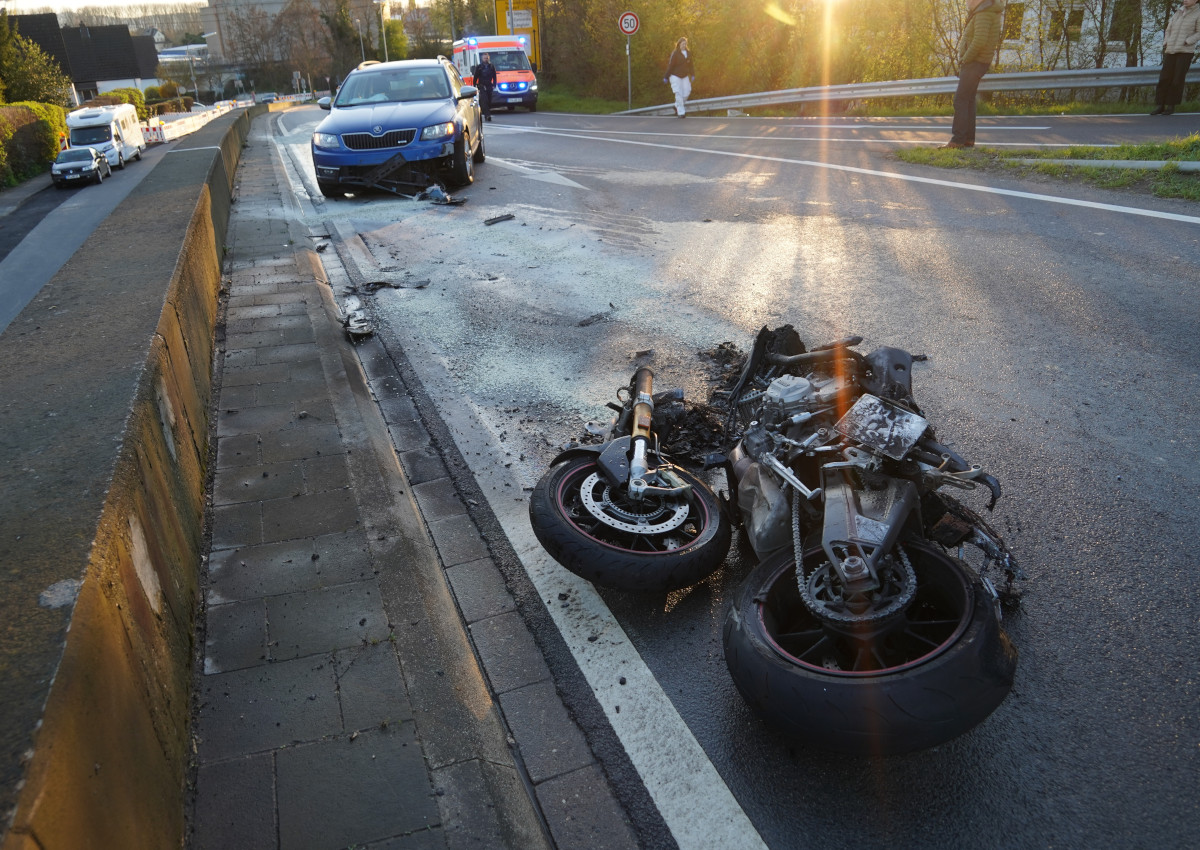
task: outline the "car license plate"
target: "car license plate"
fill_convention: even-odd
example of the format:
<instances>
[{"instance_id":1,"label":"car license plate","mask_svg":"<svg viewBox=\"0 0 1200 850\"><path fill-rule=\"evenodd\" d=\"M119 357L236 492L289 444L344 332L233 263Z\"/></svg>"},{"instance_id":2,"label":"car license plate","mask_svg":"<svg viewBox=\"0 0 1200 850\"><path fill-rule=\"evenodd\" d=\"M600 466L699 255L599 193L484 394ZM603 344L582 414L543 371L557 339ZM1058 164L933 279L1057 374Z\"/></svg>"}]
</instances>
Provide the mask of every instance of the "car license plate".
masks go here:
<instances>
[{"instance_id":1,"label":"car license plate","mask_svg":"<svg viewBox=\"0 0 1200 850\"><path fill-rule=\"evenodd\" d=\"M71 180L80 178L83 175L77 174L68 174L67 176L66 174L66 179Z\"/></svg>"},{"instance_id":2,"label":"car license plate","mask_svg":"<svg viewBox=\"0 0 1200 850\"><path fill-rule=\"evenodd\" d=\"M520 103L522 100L522 98L516 97L511 97L507 99L507 103Z\"/></svg>"}]
</instances>

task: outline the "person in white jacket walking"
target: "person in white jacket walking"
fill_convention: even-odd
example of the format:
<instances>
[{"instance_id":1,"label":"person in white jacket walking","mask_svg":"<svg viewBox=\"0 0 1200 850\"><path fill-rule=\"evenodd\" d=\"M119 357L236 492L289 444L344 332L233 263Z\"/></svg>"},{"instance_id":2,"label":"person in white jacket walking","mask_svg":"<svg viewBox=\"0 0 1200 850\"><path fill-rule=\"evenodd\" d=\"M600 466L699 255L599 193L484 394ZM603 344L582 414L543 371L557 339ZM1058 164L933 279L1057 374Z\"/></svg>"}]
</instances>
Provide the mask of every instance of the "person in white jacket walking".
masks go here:
<instances>
[{"instance_id":1,"label":"person in white jacket walking","mask_svg":"<svg viewBox=\"0 0 1200 850\"><path fill-rule=\"evenodd\" d=\"M1163 63L1156 89L1156 108L1150 115L1171 115L1182 100L1187 72L1200 42L1200 0L1182 0L1182 6L1170 17L1165 30L1163 46Z\"/></svg>"}]
</instances>

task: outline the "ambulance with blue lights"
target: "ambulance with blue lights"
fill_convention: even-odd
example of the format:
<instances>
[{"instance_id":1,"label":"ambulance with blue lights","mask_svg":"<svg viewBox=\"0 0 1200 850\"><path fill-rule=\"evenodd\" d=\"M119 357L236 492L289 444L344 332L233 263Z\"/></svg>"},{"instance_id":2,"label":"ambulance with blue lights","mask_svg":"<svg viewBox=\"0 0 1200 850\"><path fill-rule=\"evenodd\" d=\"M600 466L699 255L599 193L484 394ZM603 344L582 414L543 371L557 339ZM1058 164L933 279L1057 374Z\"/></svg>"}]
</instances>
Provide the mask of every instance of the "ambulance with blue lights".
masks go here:
<instances>
[{"instance_id":1,"label":"ambulance with blue lights","mask_svg":"<svg viewBox=\"0 0 1200 850\"><path fill-rule=\"evenodd\" d=\"M504 107L511 111L520 105L532 112L537 110L538 86L534 69L530 63L528 37L522 34L513 35L470 37L453 42L453 62L467 85L474 85L473 77L474 69L481 61L481 56L486 52L497 72L497 85L493 94L492 110Z\"/></svg>"}]
</instances>

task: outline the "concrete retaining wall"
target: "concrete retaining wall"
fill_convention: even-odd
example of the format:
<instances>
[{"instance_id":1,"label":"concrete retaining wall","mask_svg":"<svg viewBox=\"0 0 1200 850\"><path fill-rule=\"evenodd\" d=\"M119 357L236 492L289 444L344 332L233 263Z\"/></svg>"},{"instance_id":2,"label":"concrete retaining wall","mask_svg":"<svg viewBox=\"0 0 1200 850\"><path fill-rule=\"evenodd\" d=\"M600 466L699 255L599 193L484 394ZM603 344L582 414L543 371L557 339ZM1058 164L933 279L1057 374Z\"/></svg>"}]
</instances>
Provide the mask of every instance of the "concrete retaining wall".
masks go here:
<instances>
[{"instance_id":1,"label":"concrete retaining wall","mask_svg":"<svg viewBox=\"0 0 1200 850\"><path fill-rule=\"evenodd\" d=\"M189 752L189 699L208 454L213 347L224 242L236 166L252 115L243 111L220 118L177 144L0 336L0 705L0 804L5 812L4 848L178 848L184 840L183 785Z\"/></svg>"}]
</instances>

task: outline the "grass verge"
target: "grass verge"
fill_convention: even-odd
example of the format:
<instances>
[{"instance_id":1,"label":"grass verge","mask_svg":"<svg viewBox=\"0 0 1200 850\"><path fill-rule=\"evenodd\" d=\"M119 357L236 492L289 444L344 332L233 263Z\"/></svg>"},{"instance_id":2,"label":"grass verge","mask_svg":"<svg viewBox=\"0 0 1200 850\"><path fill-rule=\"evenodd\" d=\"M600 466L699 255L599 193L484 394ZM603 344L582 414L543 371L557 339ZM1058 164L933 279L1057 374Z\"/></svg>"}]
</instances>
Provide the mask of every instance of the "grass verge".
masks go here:
<instances>
[{"instance_id":1,"label":"grass verge","mask_svg":"<svg viewBox=\"0 0 1200 850\"><path fill-rule=\"evenodd\" d=\"M965 168L995 172L1009 172L1021 177L1038 176L1051 179L1077 180L1102 188L1144 193L1159 197L1200 201L1200 173L1180 171L1169 162L1200 161L1200 133L1162 143L1127 144L1112 148L1079 146L1049 151L1043 149L999 150L984 147L965 149L916 148L896 152L896 158L909 163L945 168ZM1124 160L1166 160L1169 164L1161 170L1125 169L1085 166L1066 166L1056 163L1021 163L1021 159Z\"/></svg>"},{"instance_id":2,"label":"grass verge","mask_svg":"<svg viewBox=\"0 0 1200 850\"><path fill-rule=\"evenodd\" d=\"M543 111L588 114L609 114L625 110L629 107L626 101L617 101L579 95L572 91L560 86L545 86L540 89L538 99L538 108ZM635 106L650 105L652 104L635 104Z\"/></svg>"}]
</instances>

